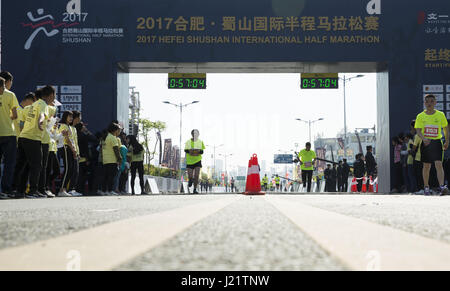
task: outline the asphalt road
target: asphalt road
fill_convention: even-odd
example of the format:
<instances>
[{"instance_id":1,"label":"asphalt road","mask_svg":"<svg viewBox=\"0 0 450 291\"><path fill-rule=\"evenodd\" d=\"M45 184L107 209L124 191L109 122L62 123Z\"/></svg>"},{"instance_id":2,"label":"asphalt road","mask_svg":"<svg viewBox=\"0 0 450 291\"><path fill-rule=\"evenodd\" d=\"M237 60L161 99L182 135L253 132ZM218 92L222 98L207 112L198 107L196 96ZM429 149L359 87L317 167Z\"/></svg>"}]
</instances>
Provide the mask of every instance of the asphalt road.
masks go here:
<instances>
[{"instance_id":1,"label":"asphalt road","mask_svg":"<svg viewBox=\"0 0 450 291\"><path fill-rule=\"evenodd\" d=\"M185 208L184 217L190 216L192 212L203 211L201 206L232 197L236 199L191 223L146 248L144 240L138 255L127 258L120 264L108 269L121 270L253 270L347 270L355 268L351 257L337 247L335 252L334 246L346 245L332 237L328 238L326 228L320 234L320 223L317 227L306 217L296 219L282 206L284 202L295 211L297 205L318 213L322 211L332 219L336 214L351 222L368 223L369 227L384 226L382 230L422 239L427 243L435 244L448 256L447 249L450 245L450 197L431 197L407 195L296 195L275 194L263 196L244 196L233 194L216 194L212 195L160 195L140 197L91 197L0 201L0 251L7 252L17 247L26 248L34 243L55 240L77 234L85 230L94 230L108 224L113 230L115 223L127 221L132 218L148 217L154 220L154 215L161 214L164 219L172 217ZM407 240L396 240L400 247L405 242L405 249L416 252L407 242ZM358 229L343 230L347 232L346 239L353 235L358 238ZM164 228L173 228L182 217L168 223ZM127 237L127 228L117 235ZM429 249L418 249L425 256ZM408 269L407 261L400 268ZM107 240L105 247L115 242ZM333 228L339 233L340 224ZM311 231L311 223L314 230L318 229L319 233ZM130 233L134 226L130 220ZM155 231L154 237L160 233Z\"/></svg>"}]
</instances>

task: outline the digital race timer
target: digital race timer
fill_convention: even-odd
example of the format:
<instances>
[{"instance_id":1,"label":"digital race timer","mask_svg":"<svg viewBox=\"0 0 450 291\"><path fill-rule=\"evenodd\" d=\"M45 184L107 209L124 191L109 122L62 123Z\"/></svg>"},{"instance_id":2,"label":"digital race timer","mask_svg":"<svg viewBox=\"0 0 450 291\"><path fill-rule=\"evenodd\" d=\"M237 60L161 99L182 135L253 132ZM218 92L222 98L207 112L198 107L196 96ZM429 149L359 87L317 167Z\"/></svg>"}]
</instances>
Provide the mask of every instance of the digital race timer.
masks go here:
<instances>
[{"instance_id":1,"label":"digital race timer","mask_svg":"<svg viewBox=\"0 0 450 291\"><path fill-rule=\"evenodd\" d=\"M186 73L171 73L169 74L168 83L168 88L171 89L206 89L206 74L200 73L192 73L194 74Z\"/></svg>"},{"instance_id":2,"label":"digital race timer","mask_svg":"<svg viewBox=\"0 0 450 291\"><path fill-rule=\"evenodd\" d=\"M339 79L338 74L301 74L301 89L338 89L339 87Z\"/></svg>"}]
</instances>

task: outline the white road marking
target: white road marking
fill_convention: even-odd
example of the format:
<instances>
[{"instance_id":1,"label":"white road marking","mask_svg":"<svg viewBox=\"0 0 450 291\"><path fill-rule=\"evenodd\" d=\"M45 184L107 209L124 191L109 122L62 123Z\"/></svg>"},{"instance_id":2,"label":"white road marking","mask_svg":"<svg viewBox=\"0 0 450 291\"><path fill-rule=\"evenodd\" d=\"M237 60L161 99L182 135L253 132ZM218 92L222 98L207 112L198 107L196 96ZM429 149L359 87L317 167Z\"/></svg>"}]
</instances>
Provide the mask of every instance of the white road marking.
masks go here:
<instances>
[{"instance_id":1,"label":"white road marking","mask_svg":"<svg viewBox=\"0 0 450 291\"><path fill-rule=\"evenodd\" d=\"M285 198L266 196L266 200L270 202L282 213L332 255L341 260L345 265L354 270L450 270L450 244L427 238L390 227L310 206L300 202L289 201Z\"/></svg>"},{"instance_id":2,"label":"white road marking","mask_svg":"<svg viewBox=\"0 0 450 291\"><path fill-rule=\"evenodd\" d=\"M120 210L118 209L100 209L96 210L92 210L92 212L103 212L101 213L114 212Z\"/></svg>"},{"instance_id":3,"label":"white road marking","mask_svg":"<svg viewBox=\"0 0 450 291\"><path fill-rule=\"evenodd\" d=\"M0 250L0 270L110 270L160 244L199 221L216 212L243 197L234 195L233 196L213 201L199 203L167 211L110 223L75 233L27 245Z\"/></svg>"}]
</instances>

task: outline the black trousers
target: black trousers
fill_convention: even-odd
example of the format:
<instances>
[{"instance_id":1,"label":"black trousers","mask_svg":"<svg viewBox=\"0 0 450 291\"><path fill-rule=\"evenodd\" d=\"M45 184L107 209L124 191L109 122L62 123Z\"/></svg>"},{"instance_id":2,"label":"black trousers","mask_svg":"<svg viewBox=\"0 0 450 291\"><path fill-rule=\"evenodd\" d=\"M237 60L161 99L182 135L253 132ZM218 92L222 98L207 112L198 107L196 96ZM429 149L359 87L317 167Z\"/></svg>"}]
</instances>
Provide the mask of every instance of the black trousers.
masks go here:
<instances>
[{"instance_id":1,"label":"black trousers","mask_svg":"<svg viewBox=\"0 0 450 291\"><path fill-rule=\"evenodd\" d=\"M114 180L117 174L118 170L116 162L111 164L104 164L104 184L106 188L103 190L107 190L105 191L110 192L114 190Z\"/></svg>"},{"instance_id":2,"label":"black trousers","mask_svg":"<svg viewBox=\"0 0 450 291\"><path fill-rule=\"evenodd\" d=\"M131 189L133 194L135 193L134 188L136 175L136 171L138 171L140 184L141 190L141 192L144 192L144 186L145 188L144 181L144 172L143 161L139 162L132 162L131 165L130 169L131 173L131 182L130 180L131 185Z\"/></svg>"},{"instance_id":3,"label":"black trousers","mask_svg":"<svg viewBox=\"0 0 450 291\"><path fill-rule=\"evenodd\" d=\"M46 180L47 170L49 151L49 145L47 144L41 144L42 154L42 165L39 180L38 189L41 193L45 194L45 191L48 190L47 185L47 178Z\"/></svg>"},{"instance_id":4,"label":"black trousers","mask_svg":"<svg viewBox=\"0 0 450 291\"><path fill-rule=\"evenodd\" d=\"M87 164L87 162L82 162L80 163L79 164L79 171L78 180L76 188L76 191L80 193L87 194L86 187L86 183L88 179L89 173L89 167Z\"/></svg>"},{"instance_id":5,"label":"black trousers","mask_svg":"<svg viewBox=\"0 0 450 291\"><path fill-rule=\"evenodd\" d=\"M46 181L47 189L52 189L52 191L54 191L53 186L53 182L60 174L60 168L59 161L57 157L56 152L51 152L50 150L48 157L47 169L46 174Z\"/></svg>"},{"instance_id":6,"label":"black trousers","mask_svg":"<svg viewBox=\"0 0 450 291\"><path fill-rule=\"evenodd\" d=\"M362 191L363 179L359 179L359 181L357 178L357 191L360 192Z\"/></svg>"},{"instance_id":7,"label":"black trousers","mask_svg":"<svg viewBox=\"0 0 450 291\"><path fill-rule=\"evenodd\" d=\"M18 142L19 142L18 152L19 156L17 160L16 167L18 168L17 173L18 173L15 179L15 185L17 185L17 189L18 193L25 193L26 189L26 184L21 183L23 174L28 162L29 166L29 175L30 193L34 193L38 191L38 186L40 174L42 166L42 154L41 141L37 141L24 138L19 138Z\"/></svg>"},{"instance_id":8,"label":"black trousers","mask_svg":"<svg viewBox=\"0 0 450 291\"><path fill-rule=\"evenodd\" d=\"M413 165L416 177L417 187L418 190L422 190L424 189L423 172L423 166L422 162L414 160L414 161Z\"/></svg>"},{"instance_id":9,"label":"black trousers","mask_svg":"<svg viewBox=\"0 0 450 291\"><path fill-rule=\"evenodd\" d=\"M342 179L342 191L340 192L347 192L348 186L348 176L343 176Z\"/></svg>"},{"instance_id":10,"label":"black trousers","mask_svg":"<svg viewBox=\"0 0 450 291\"><path fill-rule=\"evenodd\" d=\"M307 192L311 192L311 187L312 177L313 171L311 170L302 170L302 177L303 185L304 187L306 183L307 185Z\"/></svg>"},{"instance_id":11,"label":"black trousers","mask_svg":"<svg viewBox=\"0 0 450 291\"><path fill-rule=\"evenodd\" d=\"M338 185L338 192L346 192L344 191L343 190L343 180L341 176L340 179L339 177L337 181Z\"/></svg>"},{"instance_id":12,"label":"black trousers","mask_svg":"<svg viewBox=\"0 0 450 291\"><path fill-rule=\"evenodd\" d=\"M74 176L78 176L78 172L74 175L74 170L76 165L76 171L78 171L78 163L77 162L75 166L75 159L73 156L72 150L67 146L63 146L65 147L58 149L59 153L63 160L64 167L64 171L61 184L61 189L65 189L68 192L73 189L75 189L74 183L76 186L76 180L73 180Z\"/></svg>"},{"instance_id":13,"label":"black trousers","mask_svg":"<svg viewBox=\"0 0 450 291\"><path fill-rule=\"evenodd\" d=\"M128 179L128 170L125 170L121 172L119 179L119 191L121 192L125 192L126 190L126 183Z\"/></svg>"}]
</instances>

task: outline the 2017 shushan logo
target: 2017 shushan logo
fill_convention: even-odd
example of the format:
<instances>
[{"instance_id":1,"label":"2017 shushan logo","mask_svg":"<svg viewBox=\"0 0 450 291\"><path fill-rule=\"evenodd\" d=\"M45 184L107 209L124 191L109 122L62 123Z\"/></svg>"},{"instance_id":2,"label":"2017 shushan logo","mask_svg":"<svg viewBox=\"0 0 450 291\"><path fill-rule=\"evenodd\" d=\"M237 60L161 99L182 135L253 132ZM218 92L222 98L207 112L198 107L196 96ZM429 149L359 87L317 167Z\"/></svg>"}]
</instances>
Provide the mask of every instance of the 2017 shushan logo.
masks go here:
<instances>
[{"instance_id":1,"label":"2017 shushan logo","mask_svg":"<svg viewBox=\"0 0 450 291\"><path fill-rule=\"evenodd\" d=\"M75 26L81 24L78 22L72 22L70 23L65 20L60 23L56 23L54 17L50 14L45 14L44 8L40 8L36 10L37 16L35 17L31 11L27 12L27 16L30 22L26 23L22 23L22 27L29 27L33 30L31 34L25 43L24 47L25 51L30 49L34 40L37 36L41 32L45 34L49 38L57 35L60 31L58 28L62 27L67 28ZM67 3L66 9L66 13L63 14L72 15L81 15L81 0L72 0Z\"/></svg>"}]
</instances>

